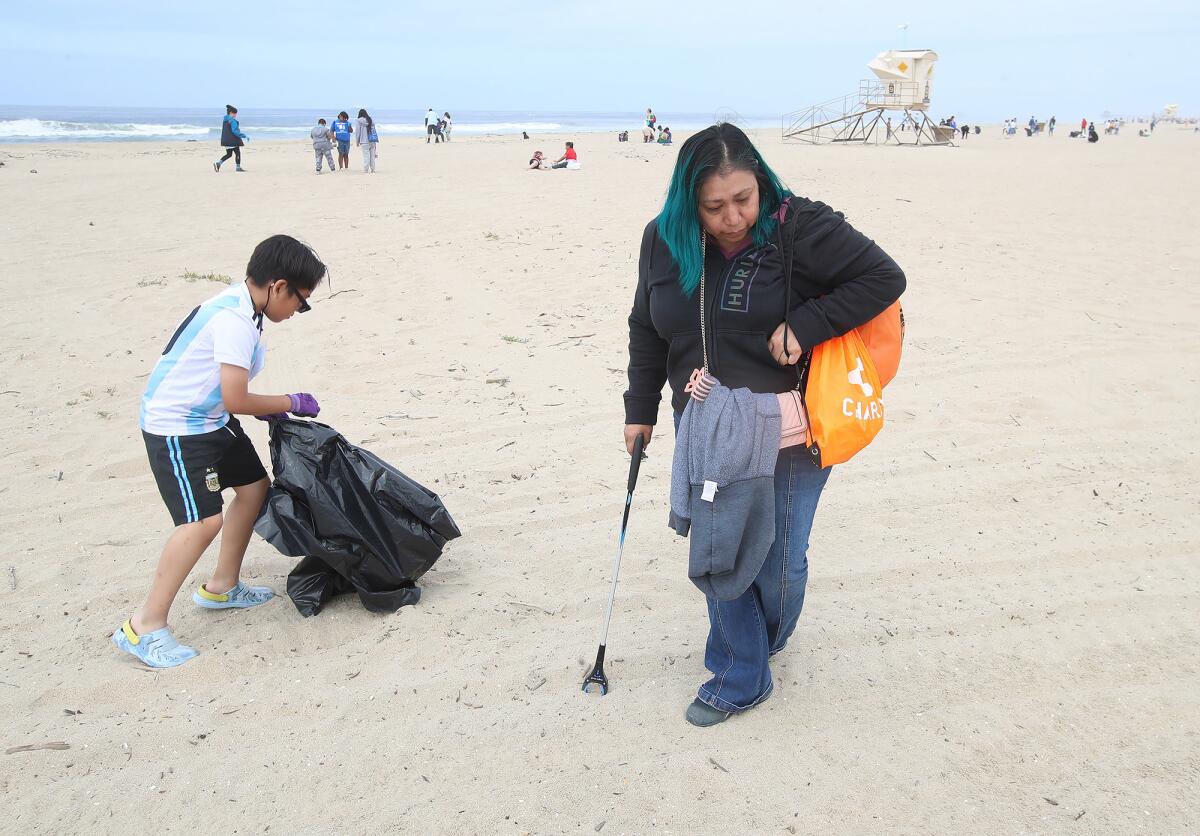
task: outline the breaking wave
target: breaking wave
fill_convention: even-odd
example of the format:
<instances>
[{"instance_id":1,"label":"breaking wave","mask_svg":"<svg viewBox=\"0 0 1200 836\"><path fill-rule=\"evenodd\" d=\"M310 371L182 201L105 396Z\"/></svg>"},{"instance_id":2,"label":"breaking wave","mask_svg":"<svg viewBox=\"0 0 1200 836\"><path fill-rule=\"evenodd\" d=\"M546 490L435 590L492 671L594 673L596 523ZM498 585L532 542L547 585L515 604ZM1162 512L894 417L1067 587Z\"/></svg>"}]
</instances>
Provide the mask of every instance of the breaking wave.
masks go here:
<instances>
[{"instance_id":1,"label":"breaking wave","mask_svg":"<svg viewBox=\"0 0 1200 836\"><path fill-rule=\"evenodd\" d=\"M33 119L0 120L0 139L34 139L45 140L68 139L141 139L161 137L167 138L187 136L206 137L211 129L207 127L183 124L107 123L76 122Z\"/></svg>"}]
</instances>

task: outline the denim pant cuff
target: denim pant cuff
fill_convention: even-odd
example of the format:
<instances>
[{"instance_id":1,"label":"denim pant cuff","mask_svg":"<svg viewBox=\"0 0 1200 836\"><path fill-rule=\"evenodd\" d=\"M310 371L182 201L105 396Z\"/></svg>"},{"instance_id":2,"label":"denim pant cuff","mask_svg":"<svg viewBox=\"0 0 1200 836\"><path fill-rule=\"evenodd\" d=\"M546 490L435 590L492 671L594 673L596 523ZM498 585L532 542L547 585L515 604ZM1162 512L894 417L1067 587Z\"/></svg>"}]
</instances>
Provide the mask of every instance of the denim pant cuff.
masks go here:
<instances>
[{"instance_id":1,"label":"denim pant cuff","mask_svg":"<svg viewBox=\"0 0 1200 836\"><path fill-rule=\"evenodd\" d=\"M707 692L704 686L699 689L697 699L715 709L732 713L737 713L749 710L766 700L773 693L773 681L762 694L746 706L739 706L729 702Z\"/></svg>"}]
</instances>

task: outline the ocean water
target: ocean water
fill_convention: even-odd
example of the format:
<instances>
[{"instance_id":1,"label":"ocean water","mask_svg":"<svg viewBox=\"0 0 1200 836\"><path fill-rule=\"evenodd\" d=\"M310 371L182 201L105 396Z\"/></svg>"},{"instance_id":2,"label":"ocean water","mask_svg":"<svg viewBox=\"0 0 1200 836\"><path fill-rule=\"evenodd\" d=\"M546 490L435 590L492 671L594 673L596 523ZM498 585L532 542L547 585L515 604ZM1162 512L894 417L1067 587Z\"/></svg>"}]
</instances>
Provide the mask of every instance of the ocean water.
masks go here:
<instances>
[{"instance_id":1,"label":"ocean water","mask_svg":"<svg viewBox=\"0 0 1200 836\"><path fill-rule=\"evenodd\" d=\"M224 106L209 109L105 108L0 105L0 142L143 141L194 141L215 142L219 140ZM643 112L636 110L620 113L602 112L553 113L525 111L451 111L455 135L484 135L556 133L639 131L643 124ZM331 122L337 114L314 109L257 110L246 106L239 113L240 127L253 139L305 139L319 116ZM778 116L746 116L725 109L711 113L657 113L659 125L669 126L674 131L694 130L713 123L718 118L750 128L780 127ZM381 135L402 136L424 136L424 110L378 110L370 111ZM357 107L346 111L357 114Z\"/></svg>"}]
</instances>

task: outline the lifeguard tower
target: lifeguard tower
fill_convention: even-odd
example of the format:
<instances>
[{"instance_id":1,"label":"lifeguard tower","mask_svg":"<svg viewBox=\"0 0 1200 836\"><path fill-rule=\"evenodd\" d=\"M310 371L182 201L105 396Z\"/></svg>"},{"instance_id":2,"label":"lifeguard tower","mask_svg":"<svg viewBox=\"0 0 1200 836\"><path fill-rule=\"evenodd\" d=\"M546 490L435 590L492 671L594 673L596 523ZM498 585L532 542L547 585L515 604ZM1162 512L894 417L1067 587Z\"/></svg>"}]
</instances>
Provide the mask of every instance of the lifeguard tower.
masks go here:
<instances>
[{"instance_id":1,"label":"lifeguard tower","mask_svg":"<svg viewBox=\"0 0 1200 836\"><path fill-rule=\"evenodd\" d=\"M877 78L860 80L858 91L783 116L783 139L813 143L889 143L905 145L952 145L953 130L935 125L927 115L931 100L933 69L938 56L931 49L891 50L879 54L867 65ZM898 115L899 119L891 120L892 111Z\"/></svg>"}]
</instances>

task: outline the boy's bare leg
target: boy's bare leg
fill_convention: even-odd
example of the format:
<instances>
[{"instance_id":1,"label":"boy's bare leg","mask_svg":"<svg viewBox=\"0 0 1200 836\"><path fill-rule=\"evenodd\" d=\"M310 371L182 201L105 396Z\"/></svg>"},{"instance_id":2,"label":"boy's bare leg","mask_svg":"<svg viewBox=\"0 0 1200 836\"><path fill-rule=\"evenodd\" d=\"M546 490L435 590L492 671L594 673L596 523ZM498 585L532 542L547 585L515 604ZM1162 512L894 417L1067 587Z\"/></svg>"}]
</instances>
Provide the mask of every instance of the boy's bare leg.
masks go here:
<instances>
[{"instance_id":1,"label":"boy's bare leg","mask_svg":"<svg viewBox=\"0 0 1200 836\"><path fill-rule=\"evenodd\" d=\"M209 592L220 594L229 591L238 583L241 567L254 525L267 495L269 480L265 478L251 484L234 488L235 497L226 508L224 525L218 560L210 581L204 585Z\"/></svg>"},{"instance_id":2,"label":"boy's bare leg","mask_svg":"<svg viewBox=\"0 0 1200 836\"><path fill-rule=\"evenodd\" d=\"M198 522L179 525L167 540L155 571L150 591L142 607L131 619L133 629L140 635L159 629L167 625L168 614L175 597L190 572L221 529L223 517L218 513Z\"/></svg>"}]
</instances>

